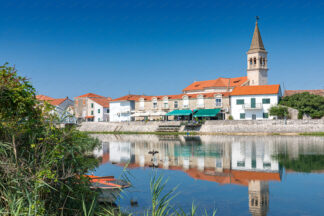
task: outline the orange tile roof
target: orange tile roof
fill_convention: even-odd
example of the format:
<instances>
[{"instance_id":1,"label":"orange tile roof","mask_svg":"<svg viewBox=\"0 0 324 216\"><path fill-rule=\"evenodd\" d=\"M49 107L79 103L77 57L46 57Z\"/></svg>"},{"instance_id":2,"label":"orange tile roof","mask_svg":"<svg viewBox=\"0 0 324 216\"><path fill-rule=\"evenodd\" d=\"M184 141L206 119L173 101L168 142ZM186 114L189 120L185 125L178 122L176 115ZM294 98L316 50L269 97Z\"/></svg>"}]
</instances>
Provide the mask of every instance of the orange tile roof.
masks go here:
<instances>
[{"instance_id":1,"label":"orange tile roof","mask_svg":"<svg viewBox=\"0 0 324 216\"><path fill-rule=\"evenodd\" d=\"M100 98L104 97L96 94L90 93L88 93L77 97L76 98L86 97L91 98L95 97L96 98Z\"/></svg>"},{"instance_id":2,"label":"orange tile roof","mask_svg":"<svg viewBox=\"0 0 324 216\"><path fill-rule=\"evenodd\" d=\"M278 94L280 90L280 85L278 84L276 85L267 85L249 86L238 86L234 88L230 95L234 96L237 95L253 95L272 94Z\"/></svg>"},{"instance_id":3,"label":"orange tile roof","mask_svg":"<svg viewBox=\"0 0 324 216\"><path fill-rule=\"evenodd\" d=\"M54 100L54 98L44 95L36 95L36 99L42 101Z\"/></svg>"},{"instance_id":4,"label":"orange tile roof","mask_svg":"<svg viewBox=\"0 0 324 216\"><path fill-rule=\"evenodd\" d=\"M248 80L246 76L245 77L229 78L223 78L221 77L217 79L213 80L202 81L198 81L194 82L188 86L182 91L186 91L203 90L207 88L220 87L231 87L240 86L246 82Z\"/></svg>"},{"instance_id":5,"label":"orange tile roof","mask_svg":"<svg viewBox=\"0 0 324 216\"><path fill-rule=\"evenodd\" d=\"M144 98L144 100L148 100L149 101L153 99L153 98L157 98L157 100L163 100L164 97L168 97L169 100L182 99L182 97L186 95L187 96L190 98L196 98L200 95L203 95L204 98L213 98L215 95L220 94L225 97L228 97L230 94L230 92L214 92L212 93L208 93L190 94L186 94L168 95L153 96L139 95L128 95L115 99L111 100L114 102L115 101L128 101L126 100L133 101L138 101L142 98Z\"/></svg>"},{"instance_id":6,"label":"orange tile roof","mask_svg":"<svg viewBox=\"0 0 324 216\"><path fill-rule=\"evenodd\" d=\"M151 96L136 95L128 95L115 99L111 100L111 102L120 101L137 101L141 98L149 97Z\"/></svg>"},{"instance_id":7,"label":"orange tile roof","mask_svg":"<svg viewBox=\"0 0 324 216\"><path fill-rule=\"evenodd\" d=\"M109 108L109 102L112 101L107 98L90 98L91 100L97 103L105 108Z\"/></svg>"},{"instance_id":8,"label":"orange tile roof","mask_svg":"<svg viewBox=\"0 0 324 216\"><path fill-rule=\"evenodd\" d=\"M319 89L315 90L286 90L284 93L284 97L287 96L289 96L300 93L307 92L311 94L323 96L324 98L324 89Z\"/></svg>"},{"instance_id":9,"label":"orange tile roof","mask_svg":"<svg viewBox=\"0 0 324 216\"><path fill-rule=\"evenodd\" d=\"M57 106L59 105L68 99L68 97L64 98L62 98L50 100L47 101L52 105Z\"/></svg>"}]
</instances>

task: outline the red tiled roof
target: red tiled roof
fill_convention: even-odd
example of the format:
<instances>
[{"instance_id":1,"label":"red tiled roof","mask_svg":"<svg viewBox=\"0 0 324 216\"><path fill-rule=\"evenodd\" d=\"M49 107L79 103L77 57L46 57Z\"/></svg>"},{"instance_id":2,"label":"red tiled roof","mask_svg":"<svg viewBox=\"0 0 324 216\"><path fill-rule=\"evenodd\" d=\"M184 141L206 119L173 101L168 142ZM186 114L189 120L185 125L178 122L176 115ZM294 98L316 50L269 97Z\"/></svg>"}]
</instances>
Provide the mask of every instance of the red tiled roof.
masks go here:
<instances>
[{"instance_id":1,"label":"red tiled roof","mask_svg":"<svg viewBox=\"0 0 324 216\"><path fill-rule=\"evenodd\" d=\"M315 90L285 90L284 94L284 98L285 96L289 96L300 93L307 92L314 95L319 95L324 97L324 89L319 89Z\"/></svg>"},{"instance_id":2,"label":"red tiled roof","mask_svg":"<svg viewBox=\"0 0 324 216\"><path fill-rule=\"evenodd\" d=\"M247 81L247 77L245 76L246 77L228 78L224 78L220 77L220 78L214 80L200 81L193 82L192 84L186 87L186 88L182 90L184 91L203 90L207 88L220 87L231 87L240 86L246 82Z\"/></svg>"},{"instance_id":3,"label":"red tiled roof","mask_svg":"<svg viewBox=\"0 0 324 216\"><path fill-rule=\"evenodd\" d=\"M91 100L97 103L105 108L109 108L109 102L112 101L107 98L91 98Z\"/></svg>"},{"instance_id":4,"label":"red tiled roof","mask_svg":"<svg viewBox=\"0 0 324 216\"><path fill-rule=\"evenodd\" d=\"M280 85L278 84L276 85L267 85L249 86L238 86L234 88L230 95L234 96L237 95L253 95L272 94L278 94L280 90Z\"/></svg>"},{"instance_id":5,"label":"red tiled roof","mask_svg":"<svg viewBox=\"0 0 324 216\"><path fill-rule=\"evenodd\" d=\"M62 98L50 100L47 101L52 105L57 106L59 105L68 99L68 97L64 98Z\"/></svg>"},{"instance_id":6,"label":"red tiled roof","mask_svg":"<svg viewBox=\"0 0 324 216\"><path fill-rule=\"evenodd\" d=\"M44 95L36 95L36 99L42 101L54 100L54 98Z\"/></svg>"},{"instance_id":7,"label":"red tiled roof","mask_svg":"<svg viewBox=\"0 0 324 216\"><path fill-rule=\"evenodd\" d=\"M142 98L144 98L144 100L148 100L149 101L155 98L158 100L163 100L164 97L168 97L169 100L182 99L182 97L186 95L187 96L190 98L196 98L200 95L201 95L205 98L213 98L215 95L220 94L225 97L228 97L230 94L230 92L211 92L213 93L208 93L190 94L186 94L168 95L153 96L137 95L128 95L115 99L111 100L114 102L115 101L138 101Z\"/></svg>"},{"instance_id":8,"label":"red tiled roof","mask_svg":"<svg viewBox=\"0 0 324 216\"><path fill-rule=\"evenodd\" d=\"M120 101L138 101L139 99L144 97L145 99L146 97L149 98L152 96L135 95L127 95L116 99L111 100L111 102Z\"/></svg>"},{"instance_id":9,"label":"red tiled roof","mask_svg":"<svg viewBox=\"0 0 324 216\"><path fill-rule=\"evenodd\" d=\"M100 98L104 97L96 94L90 93L88 93L77 97L76 98L86 97L91 98L95 97L96 98Z\"/></svg>"}]
</instances>

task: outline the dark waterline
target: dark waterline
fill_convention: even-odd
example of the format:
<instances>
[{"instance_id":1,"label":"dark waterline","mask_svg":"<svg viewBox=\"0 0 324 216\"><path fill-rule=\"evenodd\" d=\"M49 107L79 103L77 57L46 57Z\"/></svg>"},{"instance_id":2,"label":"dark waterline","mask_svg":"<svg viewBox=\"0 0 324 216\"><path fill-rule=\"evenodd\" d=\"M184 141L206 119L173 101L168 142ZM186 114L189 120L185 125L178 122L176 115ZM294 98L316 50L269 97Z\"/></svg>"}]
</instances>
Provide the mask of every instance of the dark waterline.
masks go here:
<instances>
[{"instance_id":1,"label":"dark waterline","mask_svg":"<svg viewBox=\"0 0 324 216\"><path fill-rule=\"evenodd\" d=\"M96 169L95 174L100 176L109 175L120 176L125 174L123 167L128 163L128 171L133 187L126 190L118 201L123 209L136 215L141 215L151 204L149 185L151 177L156 173L168 180L166 191L178 186L179 195L171 203L189 212L193 201L202 210L206 209L210 213L217 208L217 215L322 215L324 210L324 137L293 137L271 136L169 136L145 135L93 135L102 141L103 148L95 153L103 157L102 164ZM131 201L137 201L137 206L131 206ZM158 152L153 156L152 151Z\"/></svg>"}]
</instances>

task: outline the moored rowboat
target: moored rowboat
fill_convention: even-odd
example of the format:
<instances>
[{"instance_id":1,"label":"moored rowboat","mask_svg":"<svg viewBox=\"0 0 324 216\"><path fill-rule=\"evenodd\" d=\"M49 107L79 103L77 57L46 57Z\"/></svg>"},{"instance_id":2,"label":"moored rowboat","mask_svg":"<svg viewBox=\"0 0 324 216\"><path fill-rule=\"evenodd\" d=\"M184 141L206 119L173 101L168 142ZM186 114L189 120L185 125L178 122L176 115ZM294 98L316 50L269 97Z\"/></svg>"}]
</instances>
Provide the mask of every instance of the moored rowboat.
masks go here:
<instances>
[{"instance_id":1,"label":"moored rowboat","mask_svg":"<svg viewBox=\"0 0 324 216\"><path fill-rule=\"evenodd\" d=\"M123 180L113 178L115 177L113 176L106 176L102 177L91 175L85 175L90 178L91 185L91 189L96 190L100 192L100 194L98 197L98 201L101 202L105 202L114 203L116 199L119 195L122 189L127 188L131 186L130 183L127 182Z\"/></svg>"}]
</instances>

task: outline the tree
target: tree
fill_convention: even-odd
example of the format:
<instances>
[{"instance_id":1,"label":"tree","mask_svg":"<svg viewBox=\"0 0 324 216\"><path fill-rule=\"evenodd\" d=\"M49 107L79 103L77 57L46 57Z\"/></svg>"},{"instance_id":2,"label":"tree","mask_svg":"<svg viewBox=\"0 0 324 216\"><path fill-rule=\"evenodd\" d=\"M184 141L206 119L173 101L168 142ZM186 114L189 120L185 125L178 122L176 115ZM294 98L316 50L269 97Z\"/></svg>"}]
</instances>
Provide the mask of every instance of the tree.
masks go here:
<instances>
[{"instance_id":1,"label":"tree","mask_svg":"<svg viewBox=\"0 0 324 216\"><path fill-rule=\"evenodd\" d=\"M304 92L304 93L295 94L291 96L287 96L283 98L280 102L280 105L282 105L294 108L298 110L299 114L298 115L300 119L305 114L309 115L312 118L320 118L324 116L324 97L317 95L309 94L308 92Z\"/></svg>"},{"instance_id":2,"label":"tree","mask_svg":"<svg viewBox=\"0 0 324 216\"><path fill-rule=\"evenodd\" d=\"M286 117L287 118L289 113L288 110L288 108L283 106L273 106L271 107L269 112L271 116L276 116L280 119L282 119Z\"/></svg>"},{"instance_id":3,"label":"tree","mask_svg":"<svg viewBox=\"0 0 324 216\"><path fill-rule=\"evenodd\" d=\"M56 117L50 114L51 107L46 104L40 104L36 99L35 94L35 90L27 79L18 75L15 68L6 64L0 67L0 215L75 215L79 214L82 208L82 202L91 203L90 200L95 197L95 193L90 190L88 178L83 177L86 172L96 167L98 160L88 154L98 145L98 141L90 138L85 134L76 130L74 127L68 128L59 128L54 124ZM84 200L80 199L84 196Z\"/></svg>"}]
</instances>

